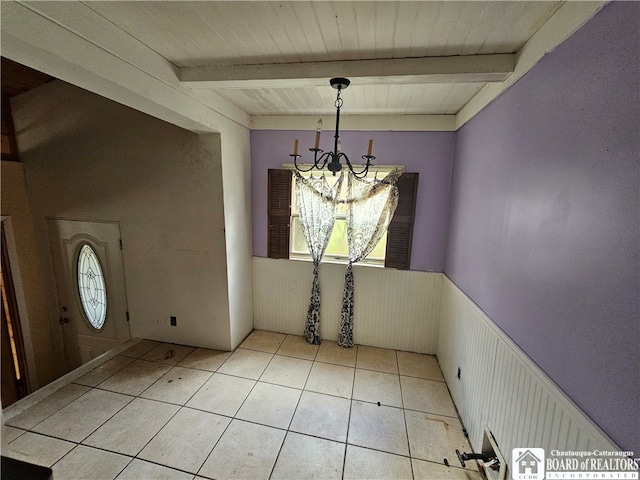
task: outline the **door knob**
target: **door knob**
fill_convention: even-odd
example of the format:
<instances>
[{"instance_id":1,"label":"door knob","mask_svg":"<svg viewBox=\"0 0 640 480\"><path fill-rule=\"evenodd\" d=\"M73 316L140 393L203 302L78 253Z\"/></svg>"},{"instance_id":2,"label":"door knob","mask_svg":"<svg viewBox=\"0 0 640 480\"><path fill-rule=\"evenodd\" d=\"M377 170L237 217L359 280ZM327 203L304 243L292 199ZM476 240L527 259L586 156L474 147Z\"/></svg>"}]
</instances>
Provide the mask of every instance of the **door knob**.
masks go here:
<instances>
[{"instance_id":1,"label":"door knob","mask_svg":"<svg viewBox=\"0 0 640 480\"><path fill-rule=\"evenodd\" d=\"M65 317L60 317L59 322L61 324L65 324L69 323L69 319Z\"/></svg>"}]
</instances>

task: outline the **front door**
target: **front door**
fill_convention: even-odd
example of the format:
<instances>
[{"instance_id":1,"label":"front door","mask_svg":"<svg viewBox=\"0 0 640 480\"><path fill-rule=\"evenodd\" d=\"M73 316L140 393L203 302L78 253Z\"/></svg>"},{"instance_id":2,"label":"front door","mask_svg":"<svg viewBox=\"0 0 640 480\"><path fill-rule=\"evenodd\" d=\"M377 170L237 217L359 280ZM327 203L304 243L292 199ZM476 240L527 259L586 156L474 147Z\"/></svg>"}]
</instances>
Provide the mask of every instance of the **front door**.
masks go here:
<instances>
[{"instance_id":1,"label":"front door","mask_svg":"<svg viewBox=\"0 0 640 480\"><path fill-rule=\"evenodd\" d=\"M63 333L67 371L76 368L130 338L119 223L87 222L52 219L47 220L57 292L57 318Z\"/></svg>"}]
</instances>

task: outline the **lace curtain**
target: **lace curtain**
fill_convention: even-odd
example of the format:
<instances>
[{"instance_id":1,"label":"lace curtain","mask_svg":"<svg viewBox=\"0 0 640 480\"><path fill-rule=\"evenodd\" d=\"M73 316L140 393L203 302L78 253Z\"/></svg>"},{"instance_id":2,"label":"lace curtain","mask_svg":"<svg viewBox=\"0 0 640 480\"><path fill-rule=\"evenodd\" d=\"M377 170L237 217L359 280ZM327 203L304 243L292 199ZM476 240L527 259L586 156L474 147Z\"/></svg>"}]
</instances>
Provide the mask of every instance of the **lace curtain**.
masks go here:
<instances>
[{"instance_id":1,"label":"lace curtain","mask_svg":"<svg viewBox=\"0 0 640 480\"><path fill-rule=\"evenodd\" d=\"M347 179L346 188L347 207L346 211L349 260L345 275L344 293L338 342L342 347L351 347L353 343L354 282L352 265L363 259L373 250L384 234L392 218L398 203L398 190L395 184L403 171L396 169L381 180L375 178L373 182L357 178L349 172Z\"/></svg>"},{"instance_id":2,"label":"lace curtain","mask_svg":"<svg viewBox=\"0 0 640 480\"><path fill-rule=\"evenodd\" d=\"M320 332L320 300L319 265L329 242L335 221L337 201L344 175L340 175L334 186L330 188L325 176L304 178L299 172L294 171L296 184L296 197L302 229L307 245L313 260L314 267L312 288L305 326L305 337L309 343L319 345L321 341Z\"/></svg>"}]
</instances>

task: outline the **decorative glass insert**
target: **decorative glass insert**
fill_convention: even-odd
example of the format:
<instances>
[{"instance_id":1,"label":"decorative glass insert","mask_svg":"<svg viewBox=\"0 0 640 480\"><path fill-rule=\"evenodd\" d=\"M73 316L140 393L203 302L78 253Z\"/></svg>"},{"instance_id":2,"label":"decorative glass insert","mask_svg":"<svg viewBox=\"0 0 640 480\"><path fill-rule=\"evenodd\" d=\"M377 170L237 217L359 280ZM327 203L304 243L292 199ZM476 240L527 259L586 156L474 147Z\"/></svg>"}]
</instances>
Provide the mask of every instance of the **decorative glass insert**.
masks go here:
<instances>
[{"instance_id":1,"label":"decorative glass insert","mask_svg":"<svg viewBox=\"0 0 640 480\"><path fill-rule=\"evenodd\" d=\"M104 278L99 260L94 250L89 244L84 244L80 250L77 265L77 281L79 294L81 303L85 316L91 327L97 330L101 329L105 323L107 302L106 289Z\"/></svg>"}]
</instances>

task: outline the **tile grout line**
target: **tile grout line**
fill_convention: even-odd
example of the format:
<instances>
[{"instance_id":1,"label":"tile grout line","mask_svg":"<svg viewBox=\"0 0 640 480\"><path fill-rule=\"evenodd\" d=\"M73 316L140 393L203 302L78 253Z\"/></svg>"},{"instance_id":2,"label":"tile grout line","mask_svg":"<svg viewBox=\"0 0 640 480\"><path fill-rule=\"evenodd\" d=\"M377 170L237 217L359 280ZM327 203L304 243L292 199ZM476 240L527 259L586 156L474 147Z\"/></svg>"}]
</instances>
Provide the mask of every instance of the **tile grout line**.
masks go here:
<instances>
[{"instance_id":1,"label":"tile grout line","mask_svg":"<svg viewBox=\"0 0 640 480\"><path fill-rule=\"evenodd\" d=\"M349 443L349 434L354 398L355 383L357 368L357 360L359 352L359 348L358 345L354 345L356 351L353 376L351 390L348 419L347 424L347 431L345 437L345 451L343 459L342 475L341 478L344 479L344 474L346 466L347 456L347 451Z\"/></svg>"},{"instance_id":2,"label":"tile grout line","mask_svg":"<svg viewBox=\"0 0 640 480\"><path fill-rule=\"evenodd\" d=\"M285 443L289 434L292 423L299 405L314 364L315 364L315 359L319 350L319 346L315 352L311 367L308 373L301 391L297 402L288 425L286 429L284 437L279 449L272 467L268 478L270 479L272 476ZM278 349L274 355L275 356L279 350L286 339L290 335L286 334L285 338Z\"/></svg>"},{"instance_id":3,"label":"tile grout line","mask_svg":"<svg viewBox=\"0 0 640 480\"><path fill-rule=\"evenodd\" d=\"M213 452L233 421L236 420L272 428L279 430L284 431L284 439L276 456L269 476L272 477L277 462L280 457L287 435L292 432L291 427L302 398L303 392L312 392L311 390L307 390L308 383L315 364L326 364L344 366L343 364L326 361L318 360L320 348L317 348L311 362L311 366L308 371L303 385L301 389L277 383L266 382L260 380L273 361L284 341L283 339L274 353L259 350L245 349L265 353L269 353L271 357L266 365L262 370L257 379L248 379L254 382L254 383L242 402L231 417L206 410L202 410L198 408L188 407L187 403L192 400L195 395L202 390L203 386L216 374L225 375L236 378L247 379L248 378L230 374L220 373L219 370L228 360L231 356L231 354L221 363L213 371L184 366L179 364L197 349L195 349L177 363L173 364L164 362L158 362L154 360L143 360L146 362L152 362L164 365L168 365L170 368L141 392L136 395L128 394L102 388L99 385L130 365L130 363L124 366L104 379L97 385L93 386L80 384L74 381L70 382L88 388L88 390L57 410L53 413L42 420L31 428L26 430L21 427L11 427L22 431L21 435L12 440L12 442L16 440L21 436L28 432L63 441L73 444L73 448L54 463L55 465L80 446L112 453L129 458L129 461L118 474L119 475L125 469L136 459L170 469L187 473L190 475L194 473L152 461L140 459L138 456L170 421L184 408L188 408L230 419L229 421L204 460L195 473L196 476ZM151 438L135 455L125 454L98 447L86 445L82 443L129 405L137 398L179 407L177 411L165 422ZM127 396L132 398L112 415L81 440L77 442L33 431L32 429L70 404L88 394L91 390L104 391ZM263 383L301 390L292 415L286 428L275 427L261 423L237 418L238 413L258 383ZM155 385L164 377L174 370L176 366L187 369L197 371L205 371L209 373L208 377L204 381L186 401L181 403L176 403L168 401L142 397L143 394ZM349 443L350 424L353 411L354 393L356 378L359 351L356 349L356 358L355 366L346 368L353 368L353 375L351 383L351 393L349 397L349 413L347 423L347 430L344 442L342 469L342 473L341 477L344 477L347 459L347 451ZM413 410L405 408L405 401L404 392L402 385L398 350L393 349L396 364L398 381L400 389L401 405L407 438L408 456L412 473L415 476L413 469L413 460L409 438L408 425L406 413ZM375 448L358 446L359 448L399 456L404 456L398 454ZM302 435L338 443L343 443L333 439L327 438L317 435L301 433ZM337 398L345 398L338 395L321 392L313 392L318 394L325 395ZM283 357L305 360L310 359L289 355L279 355ZM412 378L425 379L419 375L405 375L406 377ZM435 415L459 419L459 417L432 413ZM133 357L122 355L128 358L133 358L133 361L138 360L142 360L141 357ZM423 460L440 466L440 462L429 460ZM372 401L362 400L363 403L375 404L377 402ZM142 354L143 357L158 346L152 348L147 352ZM420 410L414 410L417 412L429 414ZM371 370L376 372L385 373L380 370ZM369 371L368 367L360 369ZM456 414L458 414L457 409L454 403ZM451 395L447 388L449 398ZM284 335L286 339L290 335ZM441 382L446 385L446 381ZM439 380L433 380L435 383Z\"/></svg>"},{"instance_id":4,"label":"tile grout line","mask_svg":"<svg viewBox=\"0 0 640 480\"><path fill-rule=\"evenodd\" d=\"M400 365L398 359L398 354L397 349L395 352L398 369L398 381L400 388L400 392L402 407L403 419L405 427L405 431L407 440L407 445L409 458L409 462L412 478L416 479L415 478L415 473L413 467L413 458L411 450L411 446L406 415L406 411L402 386L401 378Z\"/></svg>"},{"instance_id":5,"label":"tile grout line","mask_svg":"<svg viewBox=\"0 0 640 480\"><path fill-rule=\"evenodd\" d=\"M273 353L269 361L260 374L259 379L254 380L254 384L249 391L240 405L233 414L229 422L218 439L215 443L211 450L206 456L204 460L197 470L195 475L198 476L200 471L206 463L213 453L216 447L234 420L243 421L243 420L237 418L236 415L241 409L244 404L259 382L260 377L262 376L275 357L275 353ZM233 353L226 358L214 373L218 373L218 371L231 356ZM237 378L242 378L246 379L246 377L234 377ZM223 373L219 373L221 375L226 375ZM194 394L190 399L195 396L195 392ZM271 353L269 352L261 352L264 353ZM186 408L192 408L190 407L186 407L186 403L185 405ZM239 346L236 350L237 350L241 347ZM215 413L215 415L221 415L216 413ZM212 378L213 374L209 377ZM198 391L202 388L203 384ZM213 413L212 411L207 413Z\"/></svg>"},{"instance_id":6,"label":"tile grout line","mask_svg":"<svg viewBox=\"0 0 640 480\"><path fill-rule=\"evenodd\" d=\"M28 430L28 432L35 434L46 436L46 437L64 441L75 444L73 448L72 448L66 453L52 464L51 467L52 468L75 450L81 445L86 448L94 448L81 443L85 440L112 418L116 415L132 402L136 397L132 397L132 399L124 405L106 420L90 433L78 442L71 440L58 437L34 431L32 430L38 425L50 418L57 413L68 406L72 403L94 390L101 390L94 386L89 386L80 384L76 384L86 387L90 389L88 390L57 410L53 413L42 420ZM134 362L130 362L130 363L124 366L116 372L107 378L109 378L126 367L128 365ZM132 462L133 458L125 455L131 459L123 469L125 468ZM149 351L150 351L156 347L152 347ZM68 384L74 384L73 381ZM122 473L122 469L118 474ZM116 392L110 392L113 393L118 393ZM145 355L146 353L141 354ZM16 438L14 441L18 439ZM102 380L105 381L106 379Z\"/></svg>"}]
</instances>

